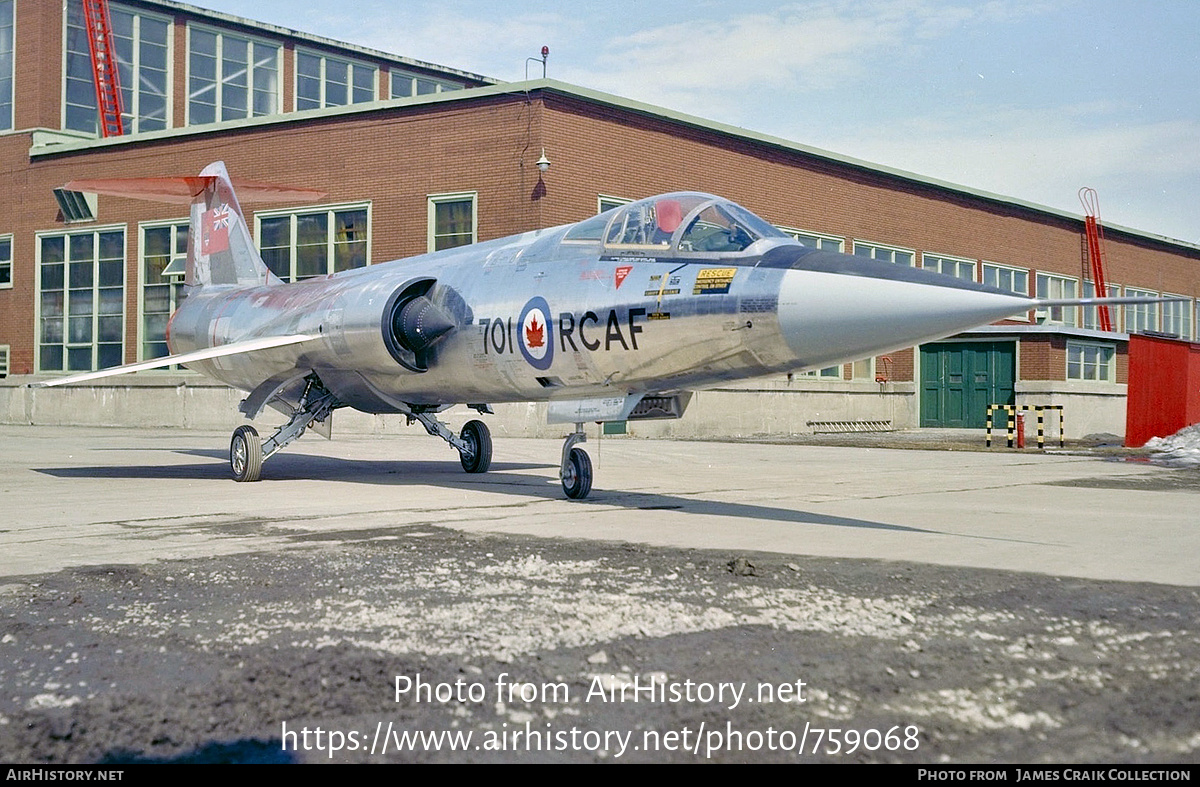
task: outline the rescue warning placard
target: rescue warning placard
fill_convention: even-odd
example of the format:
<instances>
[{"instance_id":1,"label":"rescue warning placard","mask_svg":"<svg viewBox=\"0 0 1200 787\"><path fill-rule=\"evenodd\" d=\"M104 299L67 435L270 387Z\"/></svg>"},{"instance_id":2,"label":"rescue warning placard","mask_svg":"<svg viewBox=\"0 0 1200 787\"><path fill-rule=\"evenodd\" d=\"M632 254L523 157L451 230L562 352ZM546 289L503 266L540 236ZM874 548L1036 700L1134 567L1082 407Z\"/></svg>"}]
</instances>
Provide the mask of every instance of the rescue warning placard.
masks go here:
<instances>
[{"instance_id":1,"label":"rescue warning placard","mask_svg":"<svg viewBox=\"0 0 1200 787\"><path fill-rule=\"evenodd\" d=\"M723 294L728 293L737 268L713 268L711 269L703 269L698 272L693 291L693 295L710 294Z\"/></svg>"}]
</instances>

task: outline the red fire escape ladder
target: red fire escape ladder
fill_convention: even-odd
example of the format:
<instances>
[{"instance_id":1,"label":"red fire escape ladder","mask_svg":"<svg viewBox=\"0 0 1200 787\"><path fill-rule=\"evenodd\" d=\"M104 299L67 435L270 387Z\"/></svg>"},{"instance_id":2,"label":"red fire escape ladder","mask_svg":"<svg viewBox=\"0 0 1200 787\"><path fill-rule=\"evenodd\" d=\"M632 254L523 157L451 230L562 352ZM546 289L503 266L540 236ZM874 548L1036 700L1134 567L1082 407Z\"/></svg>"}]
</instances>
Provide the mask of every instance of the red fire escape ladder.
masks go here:
<instances>
[{"instance_id":1,"label":"red fire escape ladder","mask_svg":"<svg viewBox=\"0 0 1200 787\"><path fill-rule=\"evenodd\" d=\"M1108 293L1103 252L1103 233L1099 218L1098 195L1094 189L1086 187L1079 190L1079 197L1086 211L1085 222L1085 234L1087 246L1087 254L1090 264L1096 297L1107 297ZM1113 331L1112 322L1108 306L1102 305L1097 307L1098 320L1100 329L1104 331Z\"/></svg>"},{"instance_id":2,"label":"red fire escape ladder","mask_svg":"<svg viewBox=\"0 0 1200 787\"><path fill-rule=\"evenodd\" d=\"M101 137L119 136L124 134L120 80L113 40L111 22L106 0L82 0L89 45L100 120Z\"/></svg>"}]
</instances>

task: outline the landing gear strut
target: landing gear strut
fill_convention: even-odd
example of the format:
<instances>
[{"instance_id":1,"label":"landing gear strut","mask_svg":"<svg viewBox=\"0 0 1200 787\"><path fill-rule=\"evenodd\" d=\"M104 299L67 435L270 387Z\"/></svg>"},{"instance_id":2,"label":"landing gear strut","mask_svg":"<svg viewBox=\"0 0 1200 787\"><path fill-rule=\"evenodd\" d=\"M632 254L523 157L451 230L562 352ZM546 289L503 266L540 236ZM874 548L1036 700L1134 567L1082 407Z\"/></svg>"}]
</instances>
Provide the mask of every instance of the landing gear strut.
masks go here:
<instances>
[{"instance_id":1,"label":"landing gear strut","mask_svg":"<svg viewBox=\"0 0 1200 787\"><path fill-rule=\"evenodd\" d=\"M459 452L462 466L467 473L484 473L489 469L492 455L492 442L489 429L484 422L477 420L466 422L458 437L443 423L436 419L432 413L424 410L414 409L406 414L410 424L414 421L420 422L429 435L440 437Z\"/></svg>"},{"instance_id":2,"label":"landing gear strut","mask_svg":"<svg viewBox=\"0 0 1200 787\"><path fill-rule=\"evenodd\" d=\"M260 480L262 463L303 434L308 427L327 420L340 403L322 384L315 373L306 377L306 384L290 420L270 436L266 441L262 441L254 427L247 425L239 427L233 432L230 448L230 465L234 481L249 482Z\"/></svg>"},{"instance_id":3,"label":"landing gear strut","mask_svg":"<svg viewBox=\"0 0 1200 787\"><path fill-rule=\"evenodd\" d=\"M576 423L576 431L568 436L563 444L560 477L564 492L569 499L585 499L591 491L593 473L590 458L584 450L575 446L586 441L582 423Z\"/></svg>"}]
</instances>

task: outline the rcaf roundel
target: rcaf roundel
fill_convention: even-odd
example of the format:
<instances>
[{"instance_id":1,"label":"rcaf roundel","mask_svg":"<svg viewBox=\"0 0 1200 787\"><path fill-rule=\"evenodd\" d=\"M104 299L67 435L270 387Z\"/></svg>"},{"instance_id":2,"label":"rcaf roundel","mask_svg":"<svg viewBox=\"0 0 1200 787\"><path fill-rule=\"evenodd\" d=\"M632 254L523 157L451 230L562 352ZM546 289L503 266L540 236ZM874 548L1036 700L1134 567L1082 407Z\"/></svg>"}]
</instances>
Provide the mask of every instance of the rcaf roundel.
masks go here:
<instances>
[{"instance_id":1,"label":"rcaf roundel","mask_svg":"<svg viewBox=\"0 0 1200 787\"><path fill-rule=\"evenodd\" d=\"M549 306L542 297L534 297L524 306L519 319L519 336L518 341L521 352L528 363L538 370L548 370L553 360L553 350L552 331Z\"/></svg>"}]
</instances>

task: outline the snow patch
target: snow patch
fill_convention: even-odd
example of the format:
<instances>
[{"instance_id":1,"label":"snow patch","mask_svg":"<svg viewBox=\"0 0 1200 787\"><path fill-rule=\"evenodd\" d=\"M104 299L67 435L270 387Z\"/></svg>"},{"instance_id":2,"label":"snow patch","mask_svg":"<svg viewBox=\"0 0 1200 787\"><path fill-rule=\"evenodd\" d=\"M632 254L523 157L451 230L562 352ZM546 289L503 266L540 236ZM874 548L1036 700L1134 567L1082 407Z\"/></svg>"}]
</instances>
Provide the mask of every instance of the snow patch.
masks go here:
<instances>
[{"instance_id":1,"label":"snow patch","mask_svg":"<svg viewBox=\"0 0 1200 787\"><path fill-rule=\"evenodd\" d=\"M1144 446L1153 452L1152 461L1174 467L1200 467L1200 424L1196 424L1184 428L1170 436L1161 438L1157 437L1150 439Z\"/></svg>"}]
</instances>

